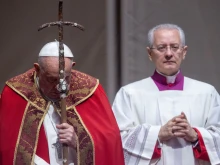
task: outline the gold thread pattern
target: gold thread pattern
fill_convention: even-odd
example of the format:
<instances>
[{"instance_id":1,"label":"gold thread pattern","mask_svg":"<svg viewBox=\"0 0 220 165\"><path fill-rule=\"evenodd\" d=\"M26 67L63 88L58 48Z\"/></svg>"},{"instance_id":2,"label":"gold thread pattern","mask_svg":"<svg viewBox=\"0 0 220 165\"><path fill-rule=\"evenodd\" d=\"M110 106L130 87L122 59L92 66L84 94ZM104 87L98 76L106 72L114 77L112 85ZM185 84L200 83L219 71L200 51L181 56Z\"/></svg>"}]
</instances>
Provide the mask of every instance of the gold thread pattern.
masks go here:
<instances>
[{"instance_id":1,"label":"gold thread pattern","mask_svg":"<svg viewBox=\"0 0 220 165\"><path fill-rule=\"evenodd\" d=\"M31 164L33 155L35 154L35 151L37 138L39 134L39 128L41 120L44 115L44 112L43 112L32 105L29 105L27 111L26 116L25 114L24 122L21 132L17 149L16 160L16 164L20 165L21 164Z\"/></svg>"},{"instance_id":2,"label":"gold thread pattern","mask_svg":"<svg viewBox=\"0 0 220 165\"><path fill-rule=\"evenodd\" d=\"M35 82L34 77L35 77L35 73L34 69L31 69L26 72L13 78L6 82L6 84L14 90L32 104L41 109L46 109L47 103L47 101L42 97L40 93L37 89L34 82Z\"/></svg>"},{"instance_id":3,"label":"gold thread pattern","mask_svg":"<svg viewBox=\"0 0 220 165\"><path fill-rule=\"evenodd\" d=\"M99 82L98 81L98 80L88 75L78 71L74 70L71 73L70 90L68 94L68 96L66 100L68 109L69 107L74 105L75 106L83 101L93 94L95 90L96 89Z\"/></svg>"},{"instance_id":4,"label":"gold thread pattern","mask_svg":"<svg viewBox=\"0 0 220 165\"><path fill-rule=\"evenodd\" d=\"M47 112L48 112L50 104L52 103L50 102L49 102L46 109L45 114L44 112L43 116L40 121L38 127L37 131L37 135L36 138L37 136L35 143L35 145L34 148L35 146L34 150L34 154L35 155L37 148L37 146L39 138L40 129L45 117ZM33 155L32 160L32 164L34 164L34 157Z\"/></svg>"},{"instance_id":5,"label":"gold thread pattern","mask_svg":"<svg viewBox=\"0 0 220 165\"><path fill-rule=\"evenodd\" d=\"M77 112L75 107L74 107L67 111L69 124L70 124L73 126L76 133L78 137L77 152L78 157L77 160L78 161L77 164L90 165L95 164L95 160L94 153L95 152L93 139L78 113Z\"/></svg>"},{"instance_id":6,"label":"gold thread pattern","mask_svg":"<svg viewBox=\"0 0 220 165\"><path fill-rule=\"evenodd\" d=\"M14 154L13 163L15 165L17 152L20 139L20 134L21 136L22 128L24 123L25 117L29 106L29 102L26 106L22 120L20 130L19 128L19 132L17 140Z\"/></svg>"}]
</instances>

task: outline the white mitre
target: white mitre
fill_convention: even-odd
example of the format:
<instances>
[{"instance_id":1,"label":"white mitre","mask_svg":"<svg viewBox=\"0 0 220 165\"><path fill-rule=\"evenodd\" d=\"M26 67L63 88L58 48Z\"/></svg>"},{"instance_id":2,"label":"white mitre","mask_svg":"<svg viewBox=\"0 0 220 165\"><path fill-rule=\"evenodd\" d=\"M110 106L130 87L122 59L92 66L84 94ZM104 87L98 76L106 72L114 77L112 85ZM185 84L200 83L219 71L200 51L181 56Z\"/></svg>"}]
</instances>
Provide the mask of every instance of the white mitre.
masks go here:
<instances>
[{"instance_id":1,"label":"white mitre","mask_svg":"<svg viewBox=\"0 0 220 165\"><path fill-rule=\"evenodd\" d=\"M57 41L53 41L55 42L50 42L43 46L43 47L40 51L39 56L46 56L55 57L59 57L59 42ZM63 44L64 46L64 57L74 57L71 51L67 45Z\"/></svg>"}]
</instances>

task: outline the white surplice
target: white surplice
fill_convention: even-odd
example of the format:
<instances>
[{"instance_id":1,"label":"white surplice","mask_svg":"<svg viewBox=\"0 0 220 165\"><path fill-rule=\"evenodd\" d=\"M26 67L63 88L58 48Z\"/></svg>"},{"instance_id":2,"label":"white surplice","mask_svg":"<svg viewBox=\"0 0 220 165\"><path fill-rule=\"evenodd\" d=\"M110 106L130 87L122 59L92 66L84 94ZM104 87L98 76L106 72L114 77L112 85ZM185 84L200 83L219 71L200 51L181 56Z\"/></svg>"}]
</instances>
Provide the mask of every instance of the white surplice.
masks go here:
<instances>
[{"instance_id":1,"label":"white surplice","mask_svg":"<svg viewBox=\"0 0 220 165\"><path fill-rule=\"evenodd\" d=\"M113 110L120 129L122 140L126 165L150 165L154 164L161 165L213 165L220 164L220 97L214 87L208 84L184 77L184 84L183 91L177 90L171 90L159 91L155 83L150 77L130 84L121 88L117 94L113 104ZM173 117L181 114L181 111L185 113L191 126L198 129L202 136L210 159L210 162L195 159L191 143L181 138L174 138L161 144L161 158L151 160L158 137L159 131L162 125L166 124Z\"/></svg>"},{"instance_id":2,"label":"white surplice","mask_svg":"<svg viewBox=\"0 0 220 165\"><path fill-rule=\"evenodd\" d=\"M57 134L56 124L60 124L60 117L56 111L55 111L53 106L51 105L50 104L48 112L45 117L43 123L47 139L48 143L49 155L50 161L50 165L63 165L63 164L62 160L58 159L57 152L56 154L56 149L53 144L56 143L58 137ZM75 162L76 165L76 152L73 148L69 147L68 148L68 165L74 165L74 160ZM34 161L35 165L49 165L48 163L43 160L43 159L36 155Z\"/></svg>"}]
</instances>

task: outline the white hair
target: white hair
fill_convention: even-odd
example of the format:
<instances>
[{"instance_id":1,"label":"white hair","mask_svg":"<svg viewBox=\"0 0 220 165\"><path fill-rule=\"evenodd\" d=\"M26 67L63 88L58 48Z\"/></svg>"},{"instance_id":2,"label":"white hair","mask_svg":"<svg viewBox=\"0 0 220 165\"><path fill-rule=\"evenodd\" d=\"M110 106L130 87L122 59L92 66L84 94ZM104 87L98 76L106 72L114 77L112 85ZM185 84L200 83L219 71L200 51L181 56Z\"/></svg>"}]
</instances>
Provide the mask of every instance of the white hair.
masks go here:
<instances>
[{"instance_id":1,"label":"white hair","mask_svg":"<svg viewBox=\"0 0 220 165\"><path fill-rule=\"evenodd\" d=\"M155 31L159 29L167 29L171 30L175 29L178 30L180 37L182 46L185 46L185 35L183 29L178 26L174 24L170 24L166 23L168 24L161 24L154 27L150 30L149 29L148 36L148 42L150 47L152 47L152 46L154 42L154 36L153 36Z\"/></svg>"}]
</instances>

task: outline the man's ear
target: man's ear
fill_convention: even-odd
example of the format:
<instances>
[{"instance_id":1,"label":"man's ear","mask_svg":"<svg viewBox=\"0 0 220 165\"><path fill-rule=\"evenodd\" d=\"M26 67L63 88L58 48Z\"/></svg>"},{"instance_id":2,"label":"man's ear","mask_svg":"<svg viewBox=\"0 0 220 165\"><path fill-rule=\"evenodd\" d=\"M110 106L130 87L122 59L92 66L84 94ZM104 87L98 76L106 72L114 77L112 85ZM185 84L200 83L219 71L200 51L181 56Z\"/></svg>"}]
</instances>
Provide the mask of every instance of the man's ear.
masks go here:
<instances>
[{"instance_id":1,"label":"man's ear","mask_svg":"<svg viewBox=\"0 0 220 165\"><path fill-rule=\"evenodd\" d=\"M188 47L186 46L184 46L183 51L183 61L185 58L187 53Z\"/></svg>"},{"instance_id":2,"label":"man's ear","mask_svg":"<svg viewBox=\"0 0 220 165\"><path fill-rule=\"evenodd\" d=\"M72 62L72 67L74 67L76 63L77 62Z\"/></svg>"},{"instance_id":3,"label":"man's ear","mask_svg":"<svg viewBox=\"0 0 220 165\"><path fill-rule=\"evenodd\" d=\"M38 63L34 63L34 67L37 75L38 76L40 71L40 67Z\"/></svg>"},{"instance_id":4,"label":"man's ear","mask_svg":"<svg viewBox=\"0 0 220 165\"><path fill-rule=\"evenodd\" d=\"M148 47L146 47L146 48L148 55L149 58L151 62L152 60L151 53L152 53L151 49Z\"/></svg>"}]
</instances>

